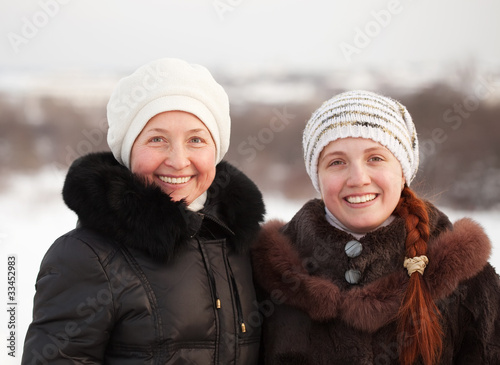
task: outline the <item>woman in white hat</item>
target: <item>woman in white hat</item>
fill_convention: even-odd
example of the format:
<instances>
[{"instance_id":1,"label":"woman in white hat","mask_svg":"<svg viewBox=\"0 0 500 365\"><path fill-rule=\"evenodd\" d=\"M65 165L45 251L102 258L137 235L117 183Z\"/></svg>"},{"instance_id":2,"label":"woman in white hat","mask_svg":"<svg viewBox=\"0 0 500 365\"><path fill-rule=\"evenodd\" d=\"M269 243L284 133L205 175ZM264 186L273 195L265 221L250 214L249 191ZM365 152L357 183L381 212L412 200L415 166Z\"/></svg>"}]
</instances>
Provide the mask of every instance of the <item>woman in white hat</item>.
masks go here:
<instances>
[{"instance_id":1,"label":"woman in white hat","mask_svg":"<svg viewBox=\"0 0 500 365\"><path fill-rule=\"evenodd\" d=\"M32 322L27 333L23 356L23 364L217 364L257 364L260 331L248 249L258 231L264 212L262 197L256 186L242 173L222 160L229 146L230 127L229 104L226 93L205 68L176 59L160 59L145 65L118 83L108 103L108 143L112 152L89 154L75 161L68 172L63 191L64 202L79 215L79 227L57 239L44 257L37 280Z\"/></svg>"},{"instance_id":2,"label":"woman in white hat","mask_svg":"<svg viewBox=\"0 0 500 365\"><path fill-rule=\"evenodd\" d=\"M266 222L253 253L254 272L258 283L268 293L260 307L266 308L263 332L263 350L266 364L386 364L500 364L500 283L498 275L488 262L491 245L482 228L467 218L453 224L432 204L417 197L409 187L417 171L419 154L415 128L407 109L395 100L368 91L350 91L336 96L326 102L312 115L303 133L303 146L306 169L321 198L308 201L287 224L278 221Z\"/></svg>"}]
</instances>

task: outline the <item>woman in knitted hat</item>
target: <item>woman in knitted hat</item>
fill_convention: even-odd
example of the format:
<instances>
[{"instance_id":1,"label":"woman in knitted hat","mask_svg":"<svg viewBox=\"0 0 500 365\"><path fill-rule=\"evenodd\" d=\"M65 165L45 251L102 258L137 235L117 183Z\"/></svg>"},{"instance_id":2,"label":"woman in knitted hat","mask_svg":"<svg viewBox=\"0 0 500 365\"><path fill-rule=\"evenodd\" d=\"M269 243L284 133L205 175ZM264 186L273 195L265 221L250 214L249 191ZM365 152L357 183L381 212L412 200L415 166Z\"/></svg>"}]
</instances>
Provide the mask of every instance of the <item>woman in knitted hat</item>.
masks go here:
<instances>
[{"instance_id":1,"label":"woman in knitted hat","mask_svg":"<svg viewBox=\"0 0 500 365\"><path fill-rule=\"evenodd\" d=\"M255 276L264 293L260 306L264 318L263 337L263 356L265 364L500 364L500 278L488 262L491 245L482 228L470 219L462 219L453 224L432 204L417 197L409 187L418 167L418 143L414 124L405 107L395 100L366 91L353 91L340 94L324 103L312 116L303 132L303 146L306 169L321 197L307 202L288 224L274 220L266 223L252 252Z\"/></svg>"},{"instance_id":2,"label":"woman in knitted hat","mask_svg":"<svg viewBox=\"0 0 500 365\"><path fill-rule=\"evenodd\" d=\"M79 227L57 239L44 257L37 280L32 323L27 332L22 364L235 364L257 364L260 330L252 325L251 317L258 313L250 263L249 246L256 237L264 212L263 198L254 183L234 167L221 160L228 149L230 129L229 103L226 93L205 68L175 59L160 59L143 66L118 83L108 103L108 142L112 153L89 154L76 160L70 168L63 189L64 201L79 217Z\"/></svg>"}]
</instances>

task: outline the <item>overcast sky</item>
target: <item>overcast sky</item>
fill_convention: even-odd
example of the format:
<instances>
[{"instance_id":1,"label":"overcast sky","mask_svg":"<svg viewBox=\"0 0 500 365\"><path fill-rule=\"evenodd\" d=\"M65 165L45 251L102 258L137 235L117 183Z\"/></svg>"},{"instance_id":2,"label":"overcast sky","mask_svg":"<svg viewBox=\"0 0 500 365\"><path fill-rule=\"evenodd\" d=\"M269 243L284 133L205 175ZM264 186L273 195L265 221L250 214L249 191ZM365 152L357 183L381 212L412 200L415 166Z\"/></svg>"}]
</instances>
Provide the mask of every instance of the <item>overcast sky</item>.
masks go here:
<instances>
[{"instance_id":1,"label":"overcast sky","mask_svg":"<svg viewBox=\"0 0 500 365\"><path fill-rule=\"evenodd\" d=\"M495 0L385 0L381 1L367 0L160 0L21 0L11 1L3 0L0 4L0 72L21 71L86 69L91 70L129 70L153 59L167 56L183 58L191 62L203 64L210 68L255 69L340 69L370 65L383 69L398 65L413 65L422 63L445 66L471 62L498 68L500 64L500 2Z\"/></svg>"}]
</instances>

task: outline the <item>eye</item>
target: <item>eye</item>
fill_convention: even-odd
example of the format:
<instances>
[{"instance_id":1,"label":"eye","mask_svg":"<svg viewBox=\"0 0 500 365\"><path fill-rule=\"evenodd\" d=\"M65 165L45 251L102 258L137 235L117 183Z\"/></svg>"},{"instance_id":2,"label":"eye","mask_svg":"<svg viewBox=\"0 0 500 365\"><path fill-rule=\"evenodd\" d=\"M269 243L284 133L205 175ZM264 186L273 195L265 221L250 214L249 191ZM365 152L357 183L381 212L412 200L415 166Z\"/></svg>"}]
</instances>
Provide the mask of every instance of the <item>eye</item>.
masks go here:
<instances>
[{"instance_id":1,"label":"eye","mask_svg":"<svg viewBox=\"0 0 500 365\"><path fill-rule=\"evenodd\" d=\"M206 145L207 145L207 141L205 138L197 136L193 136L188 139L188 143L195 147L202 147Z\"/></svg>"},{"instance_id":2,"label":"eye","mask_svg":"<svg viewBox=\"0 0 500 365\"><path fill-rule=\"evenodd\" d=\"M333 160L328 163L328 166L339 166L344 164L345 163L341 160Z\"/></svg>"},{"instance_id":3,"label":"eye","mask_svg":"<svg viewBox=\"0 0 500 365\"><path fill-rule=\"evenodd\" d=\"M159 143L165 140L161 137L152 137L150 140L150 142L157 143Z\"/></svg>"},{"instance_id":4,"label":"eye","mask_svg":"<svg viewBox=\"0 0 500 365\"><path fill-rule=\"evenodd\" d=\"M377 162L380 161L384 161L384 158L380 156L373 156L369 158L369 161L373 161Z\"/></svg>"}]
</instances>

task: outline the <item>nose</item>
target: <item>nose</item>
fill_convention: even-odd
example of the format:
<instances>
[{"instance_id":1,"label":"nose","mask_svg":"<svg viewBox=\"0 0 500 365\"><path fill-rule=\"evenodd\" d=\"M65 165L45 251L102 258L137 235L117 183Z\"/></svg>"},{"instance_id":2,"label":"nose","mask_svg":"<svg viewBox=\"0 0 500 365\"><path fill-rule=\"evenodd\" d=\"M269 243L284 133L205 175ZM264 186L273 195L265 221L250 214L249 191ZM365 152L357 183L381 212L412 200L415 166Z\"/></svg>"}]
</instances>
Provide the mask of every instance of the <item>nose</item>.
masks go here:
<instances>
[{"instance_id":1,"label":"nose","mask_svg":"<svg viewBox=\"0 0 500 365\"><path fill-rule=\"evenodd\" d=\"M352 163L349 169L349 176L346 183L350 186L356 187L370 184L371 181L369 173L364 165L360 163Z\"/></svg>"},{"instance_id":2,"label":"nose","mask_svg":"<svg viewBox=\"0 0 500 365\"><path fill-rule=\"evenodd\" d=\"M168 151L168 156L164 159L164 164L176 170L181 170L189 166L190 162L188 151L187 151L181 146L175 146Z\"/></svg>"}]
</instances>

